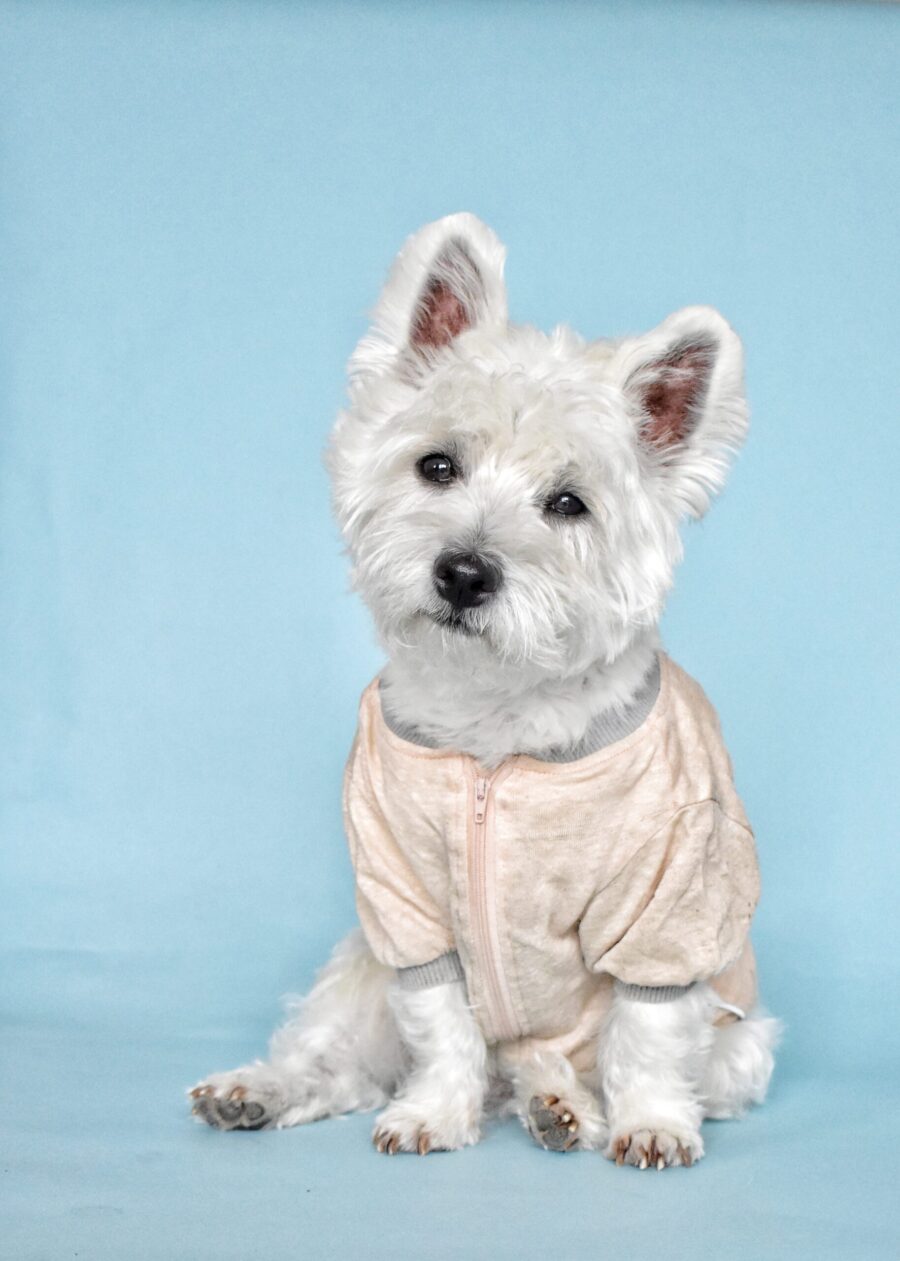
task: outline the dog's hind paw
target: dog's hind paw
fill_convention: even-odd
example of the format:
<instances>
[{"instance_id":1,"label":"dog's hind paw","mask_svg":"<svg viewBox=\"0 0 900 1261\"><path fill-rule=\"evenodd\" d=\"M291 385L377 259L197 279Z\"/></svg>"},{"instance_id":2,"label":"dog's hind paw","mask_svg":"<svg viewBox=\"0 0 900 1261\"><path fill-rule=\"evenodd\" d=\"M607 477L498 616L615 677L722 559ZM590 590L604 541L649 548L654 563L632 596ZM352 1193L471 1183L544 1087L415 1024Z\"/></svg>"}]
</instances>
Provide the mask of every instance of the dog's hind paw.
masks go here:
<instances>
[{"instance_id":1,"label":"dog's hind paw","mask_svg":"<svg viewBox=\"0 0 900 1261\"><path fill-rule=\"evenodd\" d=\"M275 1123L284 1107L281 1092L268 1074L252 1066L246 1069L213 1075L188 1091L193 1114L211 1127L223 1130L258 1130Z\"/></svg>"},{"instance_id":2,"label":"dog's hind paw","mask_svg":"<svg viewBox=\"0 0 900 1261\"><path fill-rule=\"evenodd\" d=\"M579 1140L579 1121L572 1109L566 1102L553 1095L544 1096L536 1095L530 1100L528 1112L528 1129L535 1141L547 1150L564 1152L570 1150Z\"/></svg>"}]
</instances>

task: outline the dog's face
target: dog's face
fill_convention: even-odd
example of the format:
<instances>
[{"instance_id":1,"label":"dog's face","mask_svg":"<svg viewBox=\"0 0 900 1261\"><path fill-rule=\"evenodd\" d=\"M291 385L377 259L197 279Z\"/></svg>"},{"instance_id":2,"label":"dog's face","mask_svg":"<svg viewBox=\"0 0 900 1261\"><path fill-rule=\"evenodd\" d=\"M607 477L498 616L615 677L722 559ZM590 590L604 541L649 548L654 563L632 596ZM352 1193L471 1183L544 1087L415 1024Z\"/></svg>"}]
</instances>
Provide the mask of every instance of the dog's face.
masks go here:
<instances>
[{"instance_id":1,"label":"dog's face","mask_svg":"<svg viewBox=\"0 0 900 1261\"><path fill-rule=\"evenodd\" d=\"M564 328L548 335L507 323L502 248L489 229L469 215L455 215L427 227L407 242L396 263L367 334L351 359L350 405L337 424L330 452L337 512L353 563L355 584L371 609L387 649L420 648L424 658L529 666L530 675L568 676L598 660L613 661L641 631L657 622L680 552L678 522L704 512L746 430L740 342L723 318L709 308L687 308L644 337L588 344Z\"/></svg>"}]
</instances>

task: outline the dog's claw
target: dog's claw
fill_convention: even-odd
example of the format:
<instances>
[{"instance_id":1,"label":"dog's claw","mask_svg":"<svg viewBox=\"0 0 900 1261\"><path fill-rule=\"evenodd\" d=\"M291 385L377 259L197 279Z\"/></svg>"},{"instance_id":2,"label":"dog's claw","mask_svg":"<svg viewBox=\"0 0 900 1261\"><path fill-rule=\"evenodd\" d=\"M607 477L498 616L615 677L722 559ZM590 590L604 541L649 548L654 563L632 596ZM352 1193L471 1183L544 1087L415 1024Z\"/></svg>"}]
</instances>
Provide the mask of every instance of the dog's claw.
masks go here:
<instances>
[{"instance_id":1,"label":"dog's claw","mask_svg":"<svg viewBox=\"0 0 900 1261\"><path fill-rule=\"evenodd\" d=\"M432 1140L431 1135L424 1131L420 1132L416 1140L414 1149L410 1144L405 1146L400 1134L390 1131L376 1130L372 1139L375 1148L380 1154L394 1155L404 1151L414 1151L420 1155L426 1155L432 1151Z\"/></svg>"},{"instance_id":2,"label":"dog's claw","mask_svg":"<svg viewBox=\"0 0 900 1261\"><path fill-rule=\"evenodd\" d=\"M679 1139L669 1132L662 1130L654 1132L647 1128L617 1137L607 1149L607 1156L618 1165L628 1164L642 1170L652 1167L659 1171L667 1167L690 1166L702 1155L702 1143L698 1134L695 1140L690 1137Z\"/></svg>"}]
</instances>

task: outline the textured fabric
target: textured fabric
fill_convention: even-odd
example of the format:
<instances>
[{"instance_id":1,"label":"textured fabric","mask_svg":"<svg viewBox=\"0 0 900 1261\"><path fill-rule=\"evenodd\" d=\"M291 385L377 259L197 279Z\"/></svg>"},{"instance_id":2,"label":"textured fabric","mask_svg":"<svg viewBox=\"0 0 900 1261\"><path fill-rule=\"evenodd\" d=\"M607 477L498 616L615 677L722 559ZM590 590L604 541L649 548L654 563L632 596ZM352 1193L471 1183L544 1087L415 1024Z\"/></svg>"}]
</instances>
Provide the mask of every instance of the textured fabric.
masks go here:
<instances>
[{"instance_id":1,"label":"textured fabric","mask_svg":"<svg viewBox=\"0 0 900 1261\"><path fill-rule=\"evenodd\" d=\"M400 968L397 972L399 984L406 989L422 989L453 982L464 980L465 976L461 961L457 952L452 951L422 965Z\"/></svg>"},{"instance_id":2,"label":"textured fabric","mask_svg":"<svg viewBox=\"0 0 900 1261\"><path fill-rule=\"evenodd\" d=\"M675 1000L685 995L691 990L692 986L671 986L651 987L628 984L617 982L615 988L617 994L629 1000L656 1004Z\"/></svg>"},{"instance_id":3,"label":"textured fabric","mask_svg":"<svg viewBox=\"0 0 900 1261\"><path fill-rule=\"evenodd\" d=\"M755 971L747 933L759 890L754 840L735 790L716 715L698 684L663 656L657 700L642 726L620 741L575 762L549 763L523 754L510 758L488 777L466 754L414 745L389 730L382 716L377 680L363 693L358 731L345 775L345 821L355 871L359 917L376 959L395 968L417 967L458 950L474 1011L489 1042L542 1041L587 1062L590 1044L611 998L613 981L644 987L682 987L708 979L725 1000L746 1010L755 999Z\"/></svg>"},{"instance_id":4,"label":"textured fabric","mask_svg":"<svg viewBox=\"0 0 900 1261\"><path fill-rule=\"evenodd\" d=\"M574 744L543 751L540 760L551 762L571 762L590 755L626 737L639 728L649 715L656 701L660 685L660 664L657 658L638 692L625 709L602 713L593 720L584 736ZM439 747L415 726L404 723L391 713L381 696L382 715L386 724L392 732L408 742L427 748Z\"/></svg>"}]
</instances>

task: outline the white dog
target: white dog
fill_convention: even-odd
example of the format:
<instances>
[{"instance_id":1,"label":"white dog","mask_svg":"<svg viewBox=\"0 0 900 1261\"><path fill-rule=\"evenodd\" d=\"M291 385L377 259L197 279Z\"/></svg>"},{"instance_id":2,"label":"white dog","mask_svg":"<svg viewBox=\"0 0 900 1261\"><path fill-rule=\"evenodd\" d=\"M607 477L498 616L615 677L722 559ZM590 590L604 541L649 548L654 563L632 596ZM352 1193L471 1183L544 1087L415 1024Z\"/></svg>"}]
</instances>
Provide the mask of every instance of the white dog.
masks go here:
<instances>
[{"instance_id":1,"label":"white dog","mask_svg":"<svg viewBox=\"0 0 900 1261\"><path fill-rule=\"evenodd\" d=\"M701 1119L737 1116L767 1092L779 1024L759 1010L748 930L757 895L755 852L714 714L700 688L661 653L656 627L680 552L679 523L704 513L746 431L741 345L728 324L708 307L683 309L646 336L589 344L564 327L548 335L508 323L501 243L477 218L461 213L427 226L405 244L350 368L350 404L336 424L330 455L335 504L359 589L377 623L389 663L364 696L346 779L345 808L362 928L340 944L308 997L274 1038L269 1061L210 1077L191 1091L196 1115L223 1130L295 1125L334 1114L383 1107L373 1135L380 1152L454 1149L477 1141L486 1114L511 1110L547 1149L601 1148L615 1160L643 1168L692 1163L702 1155Z\"/></svg>"}]
</instances>

